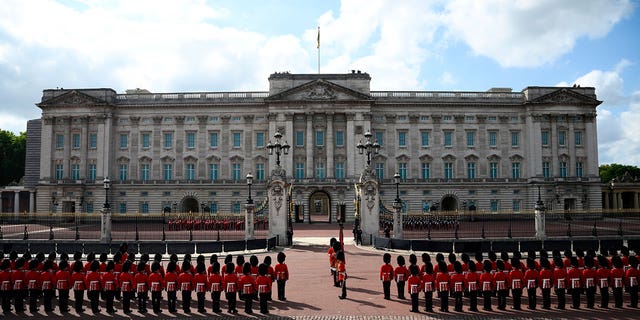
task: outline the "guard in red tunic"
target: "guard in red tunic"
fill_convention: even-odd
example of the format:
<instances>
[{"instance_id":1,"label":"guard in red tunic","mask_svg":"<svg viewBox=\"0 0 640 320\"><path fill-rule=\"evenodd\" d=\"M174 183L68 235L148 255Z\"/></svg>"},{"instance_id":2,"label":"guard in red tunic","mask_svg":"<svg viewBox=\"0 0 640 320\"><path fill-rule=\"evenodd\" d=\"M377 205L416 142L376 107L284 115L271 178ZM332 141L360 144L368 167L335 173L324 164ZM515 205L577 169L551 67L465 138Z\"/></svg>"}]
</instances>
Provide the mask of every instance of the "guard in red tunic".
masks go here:
<instances>
[{"instance_id":1,"label":"guard in red tunic","mask_svg":"<svg viewBox=\"0 0 640 320\"><path fill-rule=\"evenodd\" d=\"M59 269L56 273L55 278L55 285L58 292L58 306L61 313L64 314L69 311L68 304L70 284L71 284L71 274L68 269L68 263L66 260L62 260L59 265Z\"/></svg>"},{"instance_id":2,"label":"guard in red tunic","mask_svg":"<svg viewBox=\"0 0 640 320\"><path fill-rule=\"evenodd\" d=\"M436 287L435 284L435 278L433 274L433 267L430 261L426 261L421 269L423 276L422 275L423 288L425 295L425 312L433 312L433 293Z\"/></svg>"},{"instance_id":3,"label":"guard in red tunic","mask_svg":"<svg viewBox=\"0 0 640 320\"><path fill-rule=\"evenodd\" d=\"M600 293L601 299L600 308L608 309L609 300L610 296L609 295L610 286L611 280L610 282L611 271L608 264L608 260L604 256L600 255L598 258L598 263L599 267L596 272L597 287L600 287Z\"/></svg>"},{"instance_id":4,"label":"guard in red tunic","mask_svg":"<svg viewBox=\"0 0 640 320\"><path fill-rule=\"evenodd\" d=\"M237 276L234 272L230 272L225 274L223 278L223 287L225 291L225 295L227 302L228 308L228 312L232 314L236 314L238 312L236 308L236 294L238 286L238 280ZM226 264L226 270L234 270L234 265L231 261Z\"/></svg>"},{"instance_id":5,"label":"guard in red tunic","mask_svg":"<svg viewBox=\"0 0 640 320\"><path fill-rule=\"evenodd\" d=\"M29 263L29 271L25 275L25 280L27 284L29 295L29 310L32 314L38 312L38 300L41 294L41 272L37 270L39 264L38 260L31 260Z\"/></svg>"},{"instance_id":6,"label":"guard in red tunic","mask_svg":"<svg viewBox=\"0 0 640 320\"><path fill-rule=\"evenodd\" d=\"M77 314L81 314L84 310L83 308L84 298L84 293L86 289L85 282L85 272L82 264L78 260L74 264L74 268L73 272L71 276L71 283L73 287L75 303L75 310Z\"/></svg>"},{"instance_id":7,"label":"guard in red tunic","mask_svg":"<svg viewBox=\"0 0 640 320\"><path fill-rule=\"evenodd\" d=\"M527 289L528 300L528 304L527 308L531 310L535 310L537 303L537 298L536 294L538 285L539 275L535 261L531 258L527 258L527 266L528 270L525 272L524 279Z\"/></svg>"},{"instance_id":8,"label":"guard in red tunic","mask_svg":"<svg viewBox=\"0 0 640 320\"><path fill-rule=\"evenodd\" d=\"M222 289L222 277L220 274L220 265L217 261L213 262L209 271L209 275L208 282L209 280L212 302L212 308L213 312L217 313L221 312L220 305L220 300Z\"/></svg>"},{"instance_id":9,"label":"guard in red tunic","mask_svg":"<svg viewBox=\"0 0 640 320\"><path fill-rule=\"evenodd\" d=\"M409 276L409 272L405 265L405 258L401 255L397 257L397 262L398 266L395 268L394 273L397 287L398 297L399 299L403 300L405 299L404 292L405 283Z\"/></svg>"},{"instance_id":10,"label":"guard in red tunic","mask_svg":"<svg viewBox=\"0 0 640 320\"><path fill-rule=\"evenodd\" d=\"M195 289L197 298L197 304L198 312L202 313L206 313L205 306L205 298L210 286L208 280L206 273L206 268L204 263L198 263L196 267L196 272L197 272L194 276Z\"/></svg>"},{"instance_id":11,"label":"guard in red tunic","mask_svg":"<svg viewBox=\"0 0 640 320\"><path fill-rule=\"evenodd\" d=\"M624 272L621 258L617 255L612 257L612 263L614 267L611 272L611 276L613 284L613 288L614 304L616 308L623 308L623 299L624 277Z\"/></svg>"},{"instance_id":12,"label":"guard in red tunic","mask_svg":"<svg viewBox=\"0 0 640 320\"><path fill-rule=\"evenodd\" d=\"M390 264L391 260L391 256L388 252L383 255L383 264L380 268L380 280L382 281L383 287L384 299L390 300L390 289L391 281L394 277L394 270L392 265Z\"/></svg>"},{"instance_id":13,"label":"guard in red tunic","mask_svg":"<svg viewBox=\"0 0 640 320\"><path fill-rule=\"evenodd\" d=\"M270 277L270 278L272 282L276 281L276 275L275 270L272 266L272 261L271 256L266 255L268 256L265 256L263 262L267 267L267 276ZM269 293L268 300L272 302L272 295L273 291L272 289Z\"/></svg>"},{"instance_id":14,"label":"guard in red tunic","mask_svg":"<svg viewBox=\"0 0 640 320\"><path fill-rule=\"evenodd\" d=\"M2 300L2 308L5 315L11 313L11 303L12 293L10 260L5 259L0 266L1 271L0 272L0 292Z\"/></svg>"},{"instance_id":15,"label":"guard in red tunic","mask_svg":"<svg viewBox=\"0 0 640 320\"><path fill-rule=\"evenodd\" d=\"M113 306L115 295L116 289L118 286L118 280L114 273L115 265L114 261L107 261L105 272L101 276L101 281L104 292L106 304L107 313L112 314L116 312L116 310Z\"/></svg>"},{"instance_id":16,"label":"guard in red tunic","mask_svg":"<svg viewBox=\"0 0 640 320\"><path fill-rule=\"evenodd\" d=\"M100 264L98 260L92 260L90 267L90 271L86 274L85 281L85 286L88 290L88 298L89 298L92 311L95 314L100 312L99 305L99 297L101 290L101 277L99 269L100 268Z\"/></svg>"},{"instance_id":17,"label":"guard in red tunic","mask_svg":"<svg viewBox=\"0 0 640 320\"><path fill-rule=\"evenodd\" d=\"M242 277L238 280L238 285L241 291L240 295L240 299L244 301L245 309L245 313L249 314L253 313L252 307L253 295L255 291L255 281L251 275L251 264L247 262L243 266L243 273Z\"/></svg>"},{"instance_id":18,"label":"guard in red tunic","mask_svg":"<svg viewBox=\"0 0 640 320\"><path fill-rule=\"evenodd\" d=\"M176 306L177 302L177 290L178 286L177 283L178 279L178 275L176 272L176 262L172 260L168 264L164 279L166 285L167 295L167 301L168 309L170 313L175 313L177 310Z\"/></svg>"},{"instance_id":19,"label":"guard in red tunic","mask_svg":"<svg viewBox=\"0 0 640 320\"><path fill-rule=\"evenodd\" d=\"M553 281L553 273L550 268L550 261L546 258L541 258L540 262L541 270L539 274L539 281L541 289L542 295L543 304L542 308L549 311L551 304L551 297L550 299L552 285Z\"/></svg>"},{"instance_id":20,"label":"guard in red tunic","mask_svg":"<svg viewBox=\"0 0 640 320\"><path fill-rule=\"evenodd\" d=\"M407 279L407 289L409 294L411 298L411 307L410 312L419 312L419 295L422 290L422 280L419 276L419 267L413 263L409 268L411 276Z\"/></svg>"},{"instance_id":21,"label":"guard in red tunic","mask_svg":"<svg viewBox=\"0 0 640 320\"><path fill-rule=\"evenodd\" d=\"M445 312L449 312L448 308L449 286L450 278L448 272L446 268L446 263L443 261L439 261L438 266L439 271L436 276L435 283L441 302L441 306L440 311Z\"/></svg>"},{"instance_id":22,"label":"guard in red tunic","mask_svg":"<svg viewBox=\"0 0 640 320\"><path fill-rule=\"evenodd\" d=\"M148 292L149 288L148 275L146 271L146 262L140 261L137 266L137 272L135 276L136 289L138 305L138 312L142 313L146 313L147 311Z\"/></svg>"},{"instance_id":23,"label":"guard in red tunic","mask_svg":"<svg viewBox=\"0 0 640 320\"><path fill-rule=\"evenodd\" d=\"M576 309L580 308L580 297L582 289L581 281L582 273L580 269L579 270L579 265L578 261L576 257L570 257L571 268L567 273L569 288L571 292L572 300L572 304L571 308Z\"/></svg>"},{"instance_id":24,"label":"guard in red tunic","mask_svg":"<svg viewBox=\"0 0 640 320\"><path fill-rule=\"evenodd\" d=\"M628 260L630 267L626 272L625 277L625 285L629 288L630 302L629 307L634 308L638 308L638 277L639 273L638 268L638 261L636 256L629 256Z\"/></svg>"},{"instance_id":25,"label":"guard in red tunic","mask_svg":"<svg viewBox=\"0 0 640 320\"><path fill-rule=\"evenodd\" d=\"M583 261L584 261L584 269L582 273L582 284L585 289L585 293L587 304L587 309L593 309L595 304L596 282L597 274L594 268L594 259L590 256L586 256Z\"/></svg>"},{"instance_id":26,"label":"guard in red tunic","mask_svg":"<svg viewBox=\"0 0 640 320\"><path fill-rule=\"evenodd\" d=\"M188 261L184 261L182 265L182 272L178 277L178 285L181 291L182 299L182 305L184 313L190 313L191 298L192 292L194 285L193 276L191 272L192 266Z\"/></svg>"},{"instance_id":27,"label":"guard in red tunic","mask_svg":"<svg viewBox=\"0 0 640 320\"><path fill-rule=\"evenodd\" d=\"M521 264L519 258L512 258L511 261L512 269L509 275L509 281L512 292L513 302L513 310L521 310L521 298L523 289L524 275L521 269Z\"/></svg>"},{"instance_id":28,"label":"guard in red tunic","mask_svg":"<svg viewBox=\"0 0 640 320\"><path fill-rule=\"evenodd\" d=\"M268 273L268 266L264 263L259 265L258 270L259 275L256 279L256 285L258 290L260 306L260 313L265 314L269 314L268 307L268 302L271 291L272 280L270 275Z\"/></svg>"},{"instance_id":29,"label":"guard in red tunic","mask_svg":"<svg viewBox=\"0 0 640 320\"><path fill-rule=\"evenodd\" d=\"M508 276L505 272L505 265L503 260L497 260L496 263L497 272L493 276L493 280L495 284L495 289L497 293L498 303L498 310L506 310L506 299L508 295L508 286L507 284L508 280Z\"/></svg>"},{"instance_id":30,"label":"guard in red tunic","mask_svg":"<svg viewBox=\"0 0 640 320\"><path fill-rule=\"evenodd\" d=\"M567 276L565 267L562 260L558 255L554 259L554 265L555 267L553 273L553 284L558 303L557 307L560 311L565 309L566 299L565 295L566 289L566 280Z\"/></svg>"},{"instance_id":31,"label":"guard in red tunic","mask_svg":"<svg viewBox=\"0 0 640 320\"><path fill-rule=\"evenodd\" d=\"M347 295L347 291L346 282L348 276L347 276L345 259L345 255L343 251L338 251L336 257L337 266L338 280L341 287L341 295L338 297L341 299L346 299Z\"/></svg>"},{"instance_id":32,"label":"guard in red tunic","mask_svg":"<svg viewBox=\"0 0 640 320\"><path fill-rule=\"evenodd\" d=\"M468 272L465 277L465 281L467 284L467 288L469 299L470 311L474 312L478 311L477 307L478 289L478 285L479 277L476 271L476 264L471 261L468 265Z\"/></svg>"},{"instance_id":33,"label":"guard in red tunic","mask_svg":"<svg viewBox=\"0 0 640 320\"><path fill-rule=\"evenodd\" d=\"M453 290L454 301L454 310L458 312L462 312L463 305L462 300L464 291L466 287L466 279L463 273L461 262L453 260L453 267L454 273L451 277L451 282Z\"/></svg>"},{"instance_id":34,"label":"guard in red tunic","mask_svg":"<svg viewBox=\"0 0 640 320\"><path fill-rule=\"evenodd\" d=\"M491 275L492 269L492 265L490 260L485 260L483 263L483 270L484 272L480 275L479 282L481 286L483 298L483 310L488 311L492 311L491 302L491 298L494 288L494 281L492 273Z\"/></svg>"},{"instance_id":35,"label":"guard in red tunic","mask_svg":"<svg viewBox=\"0 0 640 320\"><path fill-rule=\"evenodd\" d=\"M132 263L130 260L126 260L122 267L122 272L119 277L119 281L121 289L122 297L122 301L123 313L127 314L131 313L130 304L131 300L133 296L133 292L135 285L135 281L134 274L131 269L132 267Z\"/></svg>"},{"instance_id":36,"label":"guard in red tunic","mask_svg":"<svg viewBox=\"0 0 640 320\"><path fill-rule=\"evenodd\" d=\"M285 290L286 286L286 282L289 278L289 274L287 265L285 264L286 256L284 252L278 252L277 259L278 263L275 265L274 270L276 276L276 280L278 293L278 300L282 301L286 301Z\"/></svg>"},{"instance_id":37,"label":"guard in red tunic","mask_svg":"<svg viewBox=\"0 0 640 320\"><path fill-rule=\"evenodd\" d=\"M157 314L161 312L160 306L162 298L162 291L165 286L162 272L160 262L154 261L151 266L151 272L152 272L149 276L148 281L150 285L151 292L151 296L153 312Z\"/></svg>"},{"instance_id":38,"label":"guard in red tunic","mask_svg":"<svg viewBox=\"0 0 640 320\"><path fill-rule=\"evenodd\" d=\"M53 311L52 300L55 294L54 286L55 276L54 265L52 260L45 260L43 266L43 270L40 275L42 292L43 292L43 303L45 312L49 312Z\"/></svg>"}]
</instances>

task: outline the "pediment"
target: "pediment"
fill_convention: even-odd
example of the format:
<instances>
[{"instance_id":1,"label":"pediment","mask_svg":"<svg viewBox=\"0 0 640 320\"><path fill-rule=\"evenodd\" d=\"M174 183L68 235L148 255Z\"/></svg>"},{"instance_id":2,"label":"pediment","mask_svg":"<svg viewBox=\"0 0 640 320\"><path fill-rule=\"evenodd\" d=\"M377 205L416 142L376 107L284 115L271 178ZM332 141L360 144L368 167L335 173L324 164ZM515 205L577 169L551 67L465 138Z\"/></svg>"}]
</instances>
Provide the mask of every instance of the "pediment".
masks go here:
<instances>
[{"instance_id":1,"label":"pediment","mask_svg":"<svg viewBox=\"0 0 640 320\"><path fill-rule=\"evenodd\" d=\"M325 80L319 79L284 91L273 95L267 98L267 100L309 101L322 101L345 100L371 100L370 96L362 93L336 84Z\"/></svg>"},{"instance_id":2,"label":"pediment","mask_svg":"<svg viewBox=\"0 0 640 320\"><path fill-rule=\"evenodd\" d=\"M569 88L563 88L539 97L531 101L531 103L542 104L549 104L572 105L582 105L586 104L591 105L599 105L601 101L574 91Z\"/></svg>"},{"instance_id":3,"label":"pediment","mask_svg":"<svg viewBox=\"0 0 640 320\"><path fill-rule=\"evenodd\" d=\"M92 96L81 92L77 90L72 90L63 94L49 99L37 104L39 107L52 106L75 106L98 105L106 105L110 104L106 101Z\"/></svg>"}]
</instances>

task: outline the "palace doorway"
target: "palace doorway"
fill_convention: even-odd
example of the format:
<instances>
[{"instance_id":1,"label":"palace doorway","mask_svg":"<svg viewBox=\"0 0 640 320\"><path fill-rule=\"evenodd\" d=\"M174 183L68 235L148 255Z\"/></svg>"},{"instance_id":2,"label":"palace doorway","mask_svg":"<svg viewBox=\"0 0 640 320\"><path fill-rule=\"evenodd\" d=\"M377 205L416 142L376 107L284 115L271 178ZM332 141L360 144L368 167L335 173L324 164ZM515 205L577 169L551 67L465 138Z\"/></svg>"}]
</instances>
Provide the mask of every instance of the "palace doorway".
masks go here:
<instances>
[{"instance_id":1,"label":"palace doorway","mask_svg":"<svg viewBox=\"0 0 640 320\"><path fill-rule=\"evenodd\" d=\"M309 216L310 222L327 222L331 223L331 201L328 193L321 191L316 191L310 195L309 202Z\"/></svg>"},{"instance_id":2,"label":"palace doorway","mask_svg":"<svg viewBox=\"0 0 640 320\"><path fill-rule=\"evenodd\" d=\"M458 210L458 203L457 199L453 196L448 195L444 197L441 202L441 210L444 211L454 211Z\"/></svg>"}]
</instances>

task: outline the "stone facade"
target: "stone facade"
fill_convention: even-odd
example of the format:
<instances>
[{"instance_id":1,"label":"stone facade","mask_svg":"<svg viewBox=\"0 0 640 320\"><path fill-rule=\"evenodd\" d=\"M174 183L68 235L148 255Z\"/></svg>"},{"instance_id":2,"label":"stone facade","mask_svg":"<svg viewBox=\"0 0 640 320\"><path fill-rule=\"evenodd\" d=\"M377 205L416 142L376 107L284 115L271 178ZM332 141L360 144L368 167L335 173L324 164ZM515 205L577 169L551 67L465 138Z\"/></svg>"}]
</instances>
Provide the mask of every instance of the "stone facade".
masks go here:
<instances>
[{"instance_id":1,"label":"stone facade","mask_svg":"<svg viewBox=\"0 0 640 320\"><path fill-rule=\"evenodd\" d=\"M338 204L347 204L347 220L353 220L354 186L366 164L366 155L359 155L356 145L368 130L382 147L371 161L372 170L379 176L381 205L391 209L395 193L393 174L401 174L400 194L407 212L439 210L532 210L537 196L537 186L542 184L542 195L548 208L582 209L601 208L602 201L598 169L596 108L601 102L596 99L594 87L528 87L518 93L505 88L483 92L371 91L368 73L355 72L344 74L303 74L275 73L269 77L270 91L249 92L150 93L143 89L118 95L113 89L45 89L39 106L42 110L41 126L40 175L36 196L36 210L40 212L98 212L105 200L102 180L106 175L113 181L107 198L114 213L159 212L166 208L181 212L242 212L247 194L245 175L250 172L254 175L253 196L258 205L266 196L266 187L276 159L268 154L266 146L278 130L291 146L289 154L281 156L281 163L292 186L290 194L301 219L334 220Z\"/></svg>"}]
</instances>

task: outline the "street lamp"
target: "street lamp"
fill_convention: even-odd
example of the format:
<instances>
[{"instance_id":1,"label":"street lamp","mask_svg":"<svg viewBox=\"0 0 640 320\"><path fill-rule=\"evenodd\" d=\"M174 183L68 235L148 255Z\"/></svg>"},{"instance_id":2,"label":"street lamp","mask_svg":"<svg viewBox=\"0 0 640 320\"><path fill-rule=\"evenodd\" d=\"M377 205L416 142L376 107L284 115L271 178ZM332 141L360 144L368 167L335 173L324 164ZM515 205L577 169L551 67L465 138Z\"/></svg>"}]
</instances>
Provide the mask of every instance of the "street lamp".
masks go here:
<instances>
[{"instance_id":1,"label":"street lamp","mask_svg":"<svg viewBox=\"0 0 640 320\"><path fill-rule=\"evenodd\" d=\"M401 213L402 205L402 201L399 196L399 188L400 180L401 176L397 171L394 176L394 180L396 187L396 197L393 204L394 210L394 214L393 218L394 222L393 227L394 225L394 238L399 239L403 239L403 234L402 236L403 230Z\"/></svg>"},{"instance_id":2,"label":"street lamp","mask_svg":"<svg viewBox=\"0 0 640 320\"><path fill-rule=\"evenodd\" d=\"M254 239L254 207L253 200L251 197L251 187L253 183L253 175L249 172L246 176L246 181L248 188L248 197L246 201L245 212L245 240L250 240Z\"/></svg>"},{"instance_id":3,"label":"street lamp","mask_svg":"<svg viewBox=\"0 0 640 320\"><path fill-rule=\"evenodd\" d=\"M105 191L105 201L102 212L101 231L101 243L110 243L112 239L111 230L111 223L112 225L111 217L111 213L110 206L108 200L108 195L110 187L111 182L108 177L105 177L103 181L103 187ZM77 228L76 233L78 233ZM78 234L76 236L78 239Z\"/></svg>"},{"instance_id":4,"label":"street lamp","mask_svg":"<svg viewBox=\"0 0 640 320\"><path fill-rule=\"evenodd\" d=\"M381 146L377 141L372 141L372 135L370 131L366 131L364 135L365 139L365 143L363 145L362 140L358 142L357 146L359 154L365 154L366 152L367 158L367 167L371 166L370 165L372 155L378 154Z\"/></svg>"},{"instance_id":5,"label":"street lamp","mask_svg":"<svg viewBox=\"0 0 640 320\"><path fill-rule=\"evenodd\" d=\"M395 203L400 203L401 201L400 197L399 196L399 189L400 179L401 177L397 171L394 176L394 182L396 186L396 196L394 204Z\"/></svg>"},{"instance_id":6,"label":"street lamp","mask_svg":"<svg viewBox=\"0 0 640 320\"><path fill-rule=\"evenodd\" d=\"M276 143L271 143L271 141L268 143L266 147L269 151L269 155L273 155L275 152L276 156L276 164L279 168L280 164L280 155L282 154L287 155L289 151L290 147L290 145L285 141L283 144L281 141L282 135L279 131L274 134L275 142Z\"/></svg>"},{"instance_id":7,"label":"street lamp","mask_svg":"<svg viewBox=\"0 0 640 320\"><path fill-rule=\"evenodd\" d=\"M253 200L251 196L251 187L253 183L253 175L250 173L249 172L246 176L246 182L248 186L248 193L247 204L253 204Z\"/></svg>"},{"instance_id":8,"label":"street lamp","mask_svg":"<svg viewBox=\"0 0 640 320\"><path fill-rule=\"evenodd\" d=\"M110 187L111 182L108 177L105 177L103 181L103 187L105 191L105 199L104 208L106 209L110 208L110 206L108 200L108 194Z\"/></svg>"}]
</instances>

